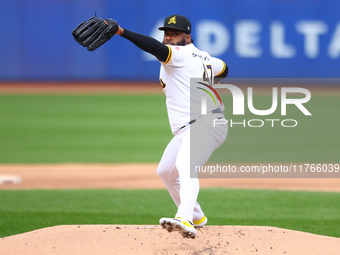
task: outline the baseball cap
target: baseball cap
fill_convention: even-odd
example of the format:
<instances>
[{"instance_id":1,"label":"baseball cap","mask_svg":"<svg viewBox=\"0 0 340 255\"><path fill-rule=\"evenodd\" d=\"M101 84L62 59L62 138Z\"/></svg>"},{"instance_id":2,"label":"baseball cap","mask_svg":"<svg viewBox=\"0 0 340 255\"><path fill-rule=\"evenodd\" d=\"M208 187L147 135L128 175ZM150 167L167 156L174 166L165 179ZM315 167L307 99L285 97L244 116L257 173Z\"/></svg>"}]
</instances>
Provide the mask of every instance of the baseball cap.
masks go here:
<instances>
[{"instance_id":1,"label":"baseball cap","mask_svg":"<svg viewBox=\"0 0 340 255\"><path fill-rule=\"evenodd\" d=\"M164 21L164 25L165 26L157 28L160 30L173 29L179 30L186 33L187 34L191 34L191 24L189 20L189 19L184 16L178 15L172 15L167 17L166 17Z\"/></svg>"}]
</instances>

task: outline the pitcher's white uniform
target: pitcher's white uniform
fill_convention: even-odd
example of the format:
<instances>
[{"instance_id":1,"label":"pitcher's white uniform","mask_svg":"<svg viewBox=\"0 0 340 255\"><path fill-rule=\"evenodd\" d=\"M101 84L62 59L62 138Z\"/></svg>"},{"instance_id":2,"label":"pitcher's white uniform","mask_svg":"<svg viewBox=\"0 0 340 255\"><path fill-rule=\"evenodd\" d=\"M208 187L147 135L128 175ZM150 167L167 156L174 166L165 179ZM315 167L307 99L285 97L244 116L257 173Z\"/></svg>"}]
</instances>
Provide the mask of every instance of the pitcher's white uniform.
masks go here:
<instances>
[{"instance_id":1,"label":"pitcher's white uniform","mask_svg":"<svg viewBox=\"0 0 340 255\"><path fill-rule=\"evenodd\" d=\"M118 27L117 34L129 40L142 50L155 56L162 64L160 72L160 80L166 96L167 111L172 132L175 136L167 146L157 169L158 174L165 184L171 196L178 207L177 213L175 218L164 217L159 220L160 225L169 232L178 231L186 238L195 238L197 233L195 227L201 227L206 224L207 220L197 200L199 189L199 184L197 176L192 170L205 164L214 150L220 146L226 138L228 129L226 125L213 126L213 120L217 118L224 118L223 112L223 105L218 95L213 88L213 77L222 78L226 77L229 70L223 61L212 57L207 53L199 50L192 44L191 31L191 22L183 15L172 15L165 18L163 26L157 29L165 32L162 43L153 38ZM201 78L200 81L191 83L191 78ZM205 84L206 78L209 84ZM191 107L196 105L199 107Z\"/></svg>"},{"instance_id":2,"label":"pitcher's white uniform","mask_svg":"<svg viewBox=\"0 0 340 255\"><path fill-rule=\"evenodd\" d=\"M205 164L214 150L218 148L224 141L227 135L228 129L227 125L218 125L213 128L213 119L220 118L224 118L223 112L211 114L212 108L224 108L221 104L216 106L212 103L208 104L207 115L195 116L196 122L189 124L193 117L190 113L190 95L192 88L190 88L190 78L201 78L206 70L204 66L208 66L212 76L217 76L225 70L226 66L222 60L210 56L208 53L199 50L192 44L184 46L169 46L169 55L167 60L162 64L160 72L160 79L166 98L166 103L169 120L172 132L175 135L166 148L157 169L158 174L165 184L171 196L178 208L176 217L181 217L190 221L196 221L201 219L204 215L203 211L196 200L199 192L199 182L198 178L190 178L190 167L201 166ZM195 153L190 153L190 137L200 138L193 141ZM195 131L195 135L189 133Z\"/></svg>"}]
</instances>

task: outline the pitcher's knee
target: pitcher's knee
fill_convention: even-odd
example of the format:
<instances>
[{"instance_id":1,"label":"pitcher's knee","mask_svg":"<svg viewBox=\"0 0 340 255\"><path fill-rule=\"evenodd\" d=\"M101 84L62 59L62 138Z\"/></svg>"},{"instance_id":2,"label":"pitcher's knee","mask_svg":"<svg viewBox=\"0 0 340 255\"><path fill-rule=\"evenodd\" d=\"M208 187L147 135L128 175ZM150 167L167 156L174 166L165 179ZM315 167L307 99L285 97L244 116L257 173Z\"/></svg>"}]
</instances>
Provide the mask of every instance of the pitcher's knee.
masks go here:
<instances>
[{"instance_id":1,"label":"pitcher's knee","mask_svg":"<svg viewBox=\"0 0 340 255\"><path fill-rule=\"evenodd\" d=\"M164 167L160 167L160 165L157 169L157 174L163 181L164 182L169 182L167 181L175 182L177 181L179 174L178 176L178 172L175 166L171 167L166 166Z\"/></svg>"},{"instance_id":2,"label":"pitcher's knee","mask_svg":"<svg viewBox=\"0 0 340 255\"><path fill-rule=\"evenodd\" d=\"M166 179L169 175L170 170L164 167L162 167L158 166L157 171L157 175L162 179Z\"/></svg>"}]
</instances>

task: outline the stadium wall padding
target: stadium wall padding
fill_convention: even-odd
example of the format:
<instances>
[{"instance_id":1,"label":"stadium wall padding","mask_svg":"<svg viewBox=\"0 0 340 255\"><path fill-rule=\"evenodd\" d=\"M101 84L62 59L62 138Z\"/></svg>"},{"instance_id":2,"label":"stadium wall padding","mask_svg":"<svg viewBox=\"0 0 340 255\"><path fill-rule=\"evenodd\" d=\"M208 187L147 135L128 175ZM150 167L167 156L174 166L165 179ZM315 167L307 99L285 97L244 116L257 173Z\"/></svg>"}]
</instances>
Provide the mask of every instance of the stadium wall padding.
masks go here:
<instances>
[{"instance_id":1,"label":"stadium wall padding","mask_svg":"<svg viewBox=\"0 0 340 255\"><path fill-rule=\"evenodd\" d=\"M167 15L178 14L185 15L191 20L193 28L192 36L196 46L225 61L230 69L230 77L235 78L297 77L304 78L338 78L340 69L340 1L336 0L230 0L226 1L220 0L203 1L199 0L175 0L171 1L137 0L114 1L110 0L13 0L0 2L1 11L0 20L2 26L0 56L0 81L51 80L63 81L86 80L158 80L160 64L155 58L143 52L126 39L116 36L96 51L90 52L74 41L71 32L79 23L96 14L99 17L116 19L123 28L151 36L161 41L162 32L157 30Z\"/></svg>"}]
</instances>

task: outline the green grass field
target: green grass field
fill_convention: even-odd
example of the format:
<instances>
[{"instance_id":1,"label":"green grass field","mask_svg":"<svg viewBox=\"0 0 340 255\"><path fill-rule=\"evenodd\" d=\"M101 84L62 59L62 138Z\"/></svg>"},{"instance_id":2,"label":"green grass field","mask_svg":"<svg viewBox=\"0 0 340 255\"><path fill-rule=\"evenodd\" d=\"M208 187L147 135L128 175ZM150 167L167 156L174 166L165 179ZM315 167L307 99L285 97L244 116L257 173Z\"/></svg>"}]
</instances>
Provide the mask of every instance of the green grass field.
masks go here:
<instances>
[{"instance_id":1,"label":"green grass field","mask_svg":"<svg viewBox=\"0 0 340 255\"><path fill-rule=\"evenodd\" d=\"M119 162L158 162L166 145L170 140L172 136L168 122L165 104L165 99L163 95L0 95L0 163L27 163L94 162L114 163ZM313 116L305 116L295 107L289 106L287 110L287 116L280 116L279 111L270 116L255 116L247 112L245 116L231 116L232 99L228 96L224 100L226 107L226 118L238 121L253 119L295 119L299 122L296 128L286 128L279 125L272 127L270 123L266 123L264 127L256 128L244 127L237 125L230 127L227 139L223 146L213 155L212 160L221 159L225 162L233 163L256 162L279 162L320 163L339 163L340 147L340 137L338 133L340 125L340 120L338 111L340 104L339 96L323 96L313 95L312 100L306 106ZM270 108L271 98L267 96L257 96L253 101L258 110Z\"/></svg>"},{"instance_id":2,"label":"green grass field","mask_svg":"<svg viewBox=\"0 0 340 255\"><path fill-rule=\"evenodd\" d=\"M163 95L0 95L0 163L85 163L158 162L166 145L172 137L166 114L165 99ZM176 208L165 190L0 190L0 236L7 236L49 226L64 224L157 224L160 217L173 215ZM314 115L308 118L295 109L288 109L289 113L284 119L297 119L299 123L296 128L272 127L267 125L262 128L236 127L230 128L226 143L213 155L212 160L221 160L231 163L262 162L339 163L340 147L339 125L340 121L338 110L340 105L339 95L324 96L314 95L306 107ZM332 236L340 237L340 193L212 189L202 189L199 198L211 225L254 225L273 226ZM260 109L270 108L271 99L267 96L257 96L255 106ZM226 118L230 119L231 98L227 96L224 100L226 107ZM248 113L243 117L232 117L236 121L261 118ZM278 112L269 118L283 119Z\"/></svg>"},{"instance_id":3,"label":"green grass field","mask_svg":"<svg viewBox=\"0 0 340 255\"><path fill-rule=\"evenodd\" d=\"M0 192L0 237L16 234L50 226L69 224L147 224L156 225L161 217L174 215L176 211L175 206L166 190L19 190L15 191L4 190ZM201 189L199 200L209 219L209 225L239 225L272 226L330 236L340 237L340 193L254 190L206 189Z\"/></svg>"},{"instance_id":4,"label":"green grass field","mask_svg":"<svg viewBox=\"0 0 340 255\"><path fill-rule=\"evenodd\" d=\"M167 143L171 138L171 134L167 119L164 98L160 96L145 96L133 95L129 96L115 95L44 95L40 96L28 95L16 95L10 96L0 95L0 163L41 163L46 162L50 163L61 162L156 162L160 157Z\"/></svg>"}]
</instances>

